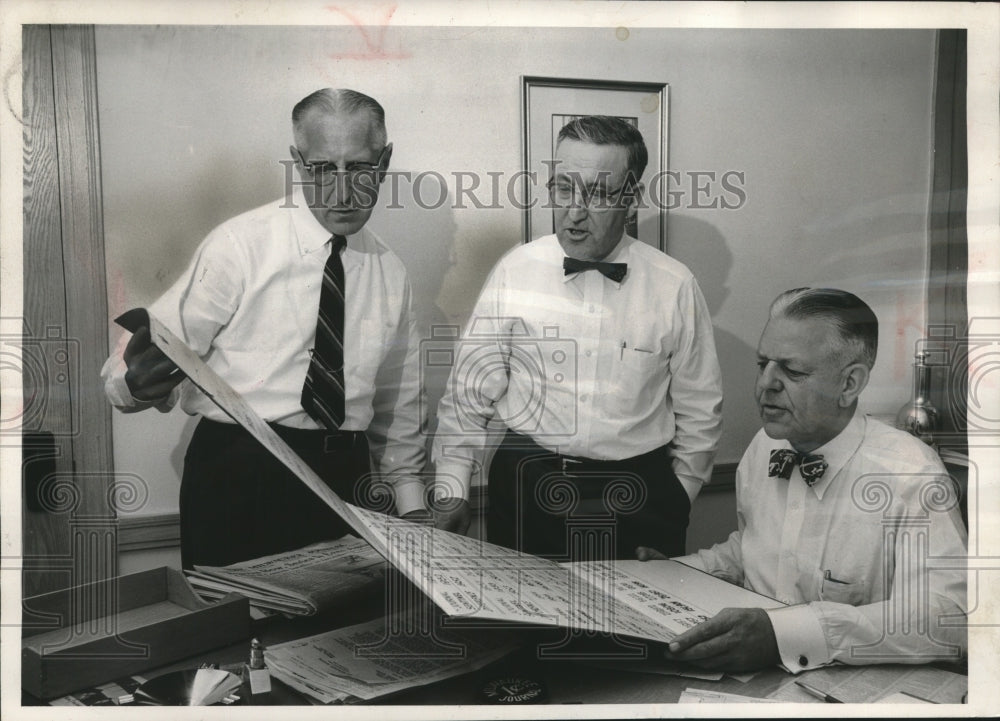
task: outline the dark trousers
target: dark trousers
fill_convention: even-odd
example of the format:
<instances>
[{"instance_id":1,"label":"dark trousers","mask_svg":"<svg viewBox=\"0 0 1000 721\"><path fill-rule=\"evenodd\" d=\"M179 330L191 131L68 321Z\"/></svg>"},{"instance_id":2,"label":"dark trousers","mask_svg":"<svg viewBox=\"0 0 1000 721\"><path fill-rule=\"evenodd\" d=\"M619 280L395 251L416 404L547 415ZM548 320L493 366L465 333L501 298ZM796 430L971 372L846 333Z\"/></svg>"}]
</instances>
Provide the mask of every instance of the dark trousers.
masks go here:
<instances>
[{"instance_id":1,"label":"dark trousers","mask_svg":"<svg viewBox=\"0 0 1000 721\"><path fill-rule=\"evenodd\" d=\"M671 556L684 554L690 506L689 498L673 471L670 456L665 446L640 456L617 461L600 461L557 455L539 446L527 437L508 431L489 466L487 533L489 542L559 561L571 560L634 559L636 546L649 546Z\"/></svg>"},{"instance_id":2,"label":"dark trousers","mask_svg":"<svg viewBox=\"0 0 1000 721\"><path fill-rule=\"evenodd\" d=\"M294 549L320 541L338 538L352 529L240 425L201 419L187 449L180 493L180 515L182 566L228 564ZM272 428L343 500L358 505L371 505L362 501L370 497L370 464L368 443L363 433L292 429L272 424Z\"/></svg>"}]
</instances>

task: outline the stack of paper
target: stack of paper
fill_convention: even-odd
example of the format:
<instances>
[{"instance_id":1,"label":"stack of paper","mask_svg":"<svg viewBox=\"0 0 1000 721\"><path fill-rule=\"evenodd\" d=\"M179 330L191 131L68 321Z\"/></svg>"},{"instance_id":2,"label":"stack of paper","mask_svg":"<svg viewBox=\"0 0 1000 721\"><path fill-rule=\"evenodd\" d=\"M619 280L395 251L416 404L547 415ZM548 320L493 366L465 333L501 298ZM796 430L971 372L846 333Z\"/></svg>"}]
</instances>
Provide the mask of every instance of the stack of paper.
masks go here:
<instances>
[{"instance_id":1,"label":"stack of paper","mask_svg":"<svg viewBox=\"0 0 1000 721\"><path fill-rule=\"evenodd\" d=\"M265 651L265 661L273 677L325 704L368 700L474 671L515 650L519 644L507 633L498 644L496 635L481 631L436 628L420 630L415 624L392 619L381 619L269 647Z\"/></svg>"},{"instance_id":2,"label":"stack of paper","mask_svg":"<svg viewBox=\"0 0 1000 721\"><path fill-rule=\"evenodd\" d=\"M882 665L860 666L834 665L810 671L788 681L771 694L770 698L785 702L821 702L815 696L808 694L795 681L805 681L811 687L844 703L866 703L899 702L900 694L905 694L906 703L926 702L944 704L960 704L968 690L968 676L931 666L891 664Z\"/></svg>"},{"instance_id":3,"label":"stack of paper","mask_svg":"<svg viewBox=\"0 0 1000 721\"><path fill-rule=\"evenodd\" d=\"M368 543L352 535L332 541L319 543L294 551L268 556L223 567L197 566L186 574L191 585L204 599L215 600L233 591L247 597L253 607L294 615L311 615L355 600L380 588L384 581L386 562Z\"/></svg>"},{"instance_id":4,"label":"stack of paper","mask_svg":"<svg viewBox=\"0 0 1000 721\"><path fill-rule=\"evenodd\" d=\"M775 703L772 699L752 697L716 691L691 688L683 690L677 702L680 703Z\"/></svg>"}]
</instances>

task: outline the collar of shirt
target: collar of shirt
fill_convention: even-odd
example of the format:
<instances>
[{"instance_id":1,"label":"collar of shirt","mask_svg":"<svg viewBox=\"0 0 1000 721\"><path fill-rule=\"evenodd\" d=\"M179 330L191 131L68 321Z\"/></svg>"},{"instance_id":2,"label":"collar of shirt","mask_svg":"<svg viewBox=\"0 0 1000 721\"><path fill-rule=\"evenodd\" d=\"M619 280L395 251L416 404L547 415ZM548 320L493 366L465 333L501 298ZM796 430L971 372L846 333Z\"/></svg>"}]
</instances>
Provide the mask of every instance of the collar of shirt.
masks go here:
<instances>
[{"instance_id":1,"label":"collar of shirt","mask_svg":"<svg viewBox=\"0 0 1000 721\"><path fill-rule=\"evenodd\" d=\"M304 256L325 248L332 235L314 216L306 203L304 195L299 185L294 185L291 202L293 206L290 210L293 225L300 253ZM347 237L347 248L355 248L360 232Z\"/></svg>"},{"instance_id":2,"label":"collar of shirt","mask_svg":"<svg viewBox=\"0 0 1000 721\"><path fill-rule=\"evenodd\" d=\"M822 455L828 466L822 478L809 489L821 501L825 493L837 475L853 456L859 448L864 437L866 420L863 414L856 411L851 420L837 437L809 453Z\"/></svg>"},{"instance_id":3,"label":"collar of shirt","mask_svg":"<svg viewBox=\"0 0 1000 721\"><path fill-rule=\"evenodd\" d=\"M622 238L609 255L599 262L617 263L615 262L627 262L630 255L630 248L633 243L638 241L623 233ZM563 283L568 282L578 277L580 273L565 274L562 265L563 259L566 255L559 242L557 236L552 236L555 240L555 245L558 252L556 260ZM619 288L628 276L619 283L610 279L607 280Z\"/></svg>"}]
</instances>

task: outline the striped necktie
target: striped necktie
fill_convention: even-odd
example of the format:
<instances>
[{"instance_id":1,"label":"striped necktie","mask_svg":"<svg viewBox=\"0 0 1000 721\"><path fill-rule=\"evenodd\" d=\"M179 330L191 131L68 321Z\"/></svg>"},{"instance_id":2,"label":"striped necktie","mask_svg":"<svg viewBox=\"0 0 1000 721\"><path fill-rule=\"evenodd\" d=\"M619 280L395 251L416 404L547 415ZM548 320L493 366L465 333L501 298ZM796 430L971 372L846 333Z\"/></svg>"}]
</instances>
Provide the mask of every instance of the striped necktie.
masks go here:
<instances>
[{"instance_id":1,"label":"striped necktie","mask_svg":"<svg viewBox=\"0 0 1000 721\"><path fill-rule=\"evenodd\" d=\"M346 238L335 234L331 239L331 252L324 269L314 347L301 398L302 406L310 416L330 430L338 430L343 423L345 418L344 351L345 285L344 269L340 252L346 245Z\"/></svg>"}]
</instances>

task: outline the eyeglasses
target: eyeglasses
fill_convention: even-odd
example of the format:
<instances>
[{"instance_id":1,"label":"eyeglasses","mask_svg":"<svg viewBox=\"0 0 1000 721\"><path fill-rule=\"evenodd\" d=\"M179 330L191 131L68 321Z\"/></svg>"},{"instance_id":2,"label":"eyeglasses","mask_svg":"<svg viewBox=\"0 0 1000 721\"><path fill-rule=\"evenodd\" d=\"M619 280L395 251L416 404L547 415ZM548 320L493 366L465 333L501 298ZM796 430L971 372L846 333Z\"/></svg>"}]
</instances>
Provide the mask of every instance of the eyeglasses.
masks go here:
<instances>
[{"instance_id":1,"label":"eyeglasses","mask_svg":"<svg viewBox=\"0 0 1000 721\"><path fill-rule=\"evenodd\" d=\"M589 212L605 212L613 209L626 207L622 200L631 197L634 183L630 179L614 190L609 190L600 186L594 187L581 187L576 184L566 181L550 179L546 185L553 203L556 207L569 207L573 205L586 208Z\"/></svg>"},{"instance_id":2,"label":"eyeglasses","mask_svg":"<svg viewBox=\"0 0 1000 721\"><path fill-rule=\"evenodd\" d=\"M380 153L376 163L352 163L342 170L338 169L335 163L325 162L308 163L303 160L299 153L299 160L303 169L308 177L317 184L323 186L331 185L341 177L349 183L352 188L366 188L373 189L378 186L383 164L388 147L387 145Z\"/></svg>"}]
</instances>

